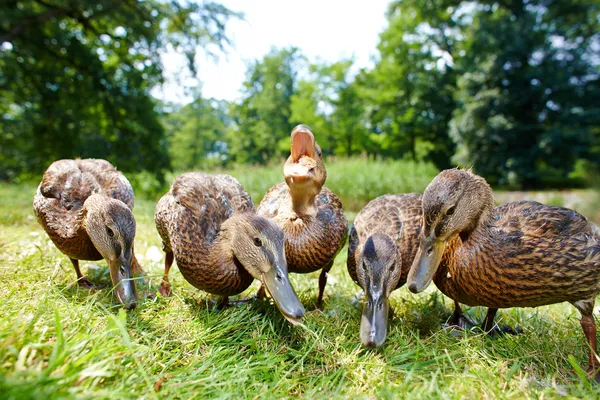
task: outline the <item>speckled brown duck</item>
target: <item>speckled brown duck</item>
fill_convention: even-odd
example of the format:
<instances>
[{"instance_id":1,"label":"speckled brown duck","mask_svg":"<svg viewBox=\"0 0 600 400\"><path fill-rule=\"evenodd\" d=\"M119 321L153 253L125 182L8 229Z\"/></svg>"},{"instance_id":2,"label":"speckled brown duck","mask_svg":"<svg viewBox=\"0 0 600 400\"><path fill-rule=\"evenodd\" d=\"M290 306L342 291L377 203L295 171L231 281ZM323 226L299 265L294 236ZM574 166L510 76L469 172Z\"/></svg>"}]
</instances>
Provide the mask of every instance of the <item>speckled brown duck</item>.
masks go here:
<instances>
[{"instance_id":1,"label":"speckled brown duck","mask_svg":"<svg viewBox=\"0 0 600 400\"><path fill-rule=\"evenodd\" d=\"M185 279L196 288L221 297L219 306L226 305L228 297L241 293L248 288L254 279L260 280L274 299L275 304L290 322L295 323L303 316L304 310L289 281L284 246L283 232L277 225L268 219L257 215L250 197L236 179L228 175L213 175L202 173L185 173L176 178L167 194L162 197L156 207L155 220L166 254L164 279L159 290L162 295L167 296L171 294L168 274L174 258Z\"/></svg>"},{"instance_id":2,"label":"speckled brown duck","mask_svg":"<svg viewBox=\"0 0 600 400\"><path fill-rule=\"evenodd\" d=\"M322 308L323 295L327 280L327 274L333 265L334 259L345 243L348 230L347 221L343 213L341 201L333 192L323 186L327 176L320 147L316 142L310 129L304 125L299 125L291 132L291 154L284 165L284 173L285 181L273 187L268 191L259 205L257 213L273 220L282 228L285 236L285 250L289 271L296 273L310 273L322 269L319 279L319 293L317 303L318 308Z\"/></svg>"},{"instance_id":3,"label":"speckled brown duck","mask_svg":"<svg viewBox=\"0 0 600 400\"><path fill-rule=\"evenodd\" d=\"M409 290L416 293L425 289L432 280L443 293L458 302L473 306L488 306L489 310L483 323L482 330L489 331L494 325L494 318L498 308L519 307L533 307L562 302L570 302L580 311L582 328L592 350L588 365L598 381L600 364L597 359L596 334L593 312L595 297L600 290L600 229L581 215L569 209L527 201L510 203L494 208L492 189L483 178L465 170L454 169L441 172L428 186L423 196L423 223L419 250L408 277Z\"/></svg>"},{"instance_id":4,"label":"speckled brown duck","mask_svg":"<svg viewBox=\"0 0 600 400\"><path fill-rule=\"evenodd\" d=\"M350 231L347 263L348 271L352 279L363 289L365 296L360 331L360 337L363 344L370 347L380 346L386 340L389 303L388 299L392 291L404 285L406 279L419 245L418 241L422 218L421 194L409 194L401 195L389 194L377 198L368 203L357 215Z\"/></svg>"},{"instance_id":5,"label":"speckled brown duck","mask_svg":"<svg viewBox=\"0 0 600 400\"><path fill-rule=\"evenodd\" d=\"M79 270L79 260L99 260L104 258L108 264L117 299L129 309L136 306L136 290L131 274L141 275L142 271L135 257L133 246L136 226L132 212L134 193L129 181L107 161L98 159L57 160L47 169L35 195L33 204L35 213L39 222L58 249L70 258L76 272L79 285L92 288L92 284Z\"/></svg>"}]
</instances>

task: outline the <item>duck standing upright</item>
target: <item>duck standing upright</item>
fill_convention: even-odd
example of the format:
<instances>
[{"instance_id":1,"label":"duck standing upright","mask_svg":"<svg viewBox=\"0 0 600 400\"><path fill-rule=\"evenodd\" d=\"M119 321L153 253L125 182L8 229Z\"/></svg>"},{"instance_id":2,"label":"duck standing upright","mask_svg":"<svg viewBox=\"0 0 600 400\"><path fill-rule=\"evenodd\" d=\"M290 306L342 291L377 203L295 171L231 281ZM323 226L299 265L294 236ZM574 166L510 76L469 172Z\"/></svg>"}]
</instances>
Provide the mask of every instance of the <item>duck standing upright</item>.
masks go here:
<instances>
[{"instance_id":1,"label":"duck standing upright","mask_svg":"<svg viewBox=\"0 0 600 400\"><path fill-rule=\"evenodd\" d=\"M466 305L490 307L481 327L487 332L493 327L495 314L499 308L518 307L533 307L568 301L581 312L581 325L591 350L588 366L598 381L600 364L597 358L596 329L593 314L595 297L600 290L600 228L576 212L565 208L545 205L530 201L513 202L494 208L493 192L485 179L466 170L453 169L443 171L429 184L423 196L423 221L419 250L408 277L409 289L415 293L424 290L432 280L445 295Z\"/></svg>"},{"instance_id":2,"label":"duck standing upright","mask_svg":"<svg viewBox=\"0 0 600 400\"><path fill-rule=\"evenodd\" d=\"M57 248L69 257L75 269L80 286L92 288L93 284L81 273L78 260L94 260L107 259L111 277L117 299L129 309L134 308L136 304L136 291L135 284L131 279L133 274L139 275L143 272L135 257L133 247L136 225L132 212L134 193L129 181L107 161L99 159L56 160L46 171L34 197L33 207L38 220Z\"/></svg>"},{"instance_id":3,"label":"duck standing upright","mask_svg":"<svg viewBox=\"0 0 600 400\"><path fill-rule=\"evenodd\" d=\"M283 232L275 223L256 214L254 206L248 194L234 177L227 175L213 175L202 173L185 173L175 179L169 192L162 197L156 206L155 221L166 255L164 276L159 290L162 295L169 296L171 292L168 274L174 259L185 279L196 288L222 297L218 306L226 305L229 296L239 294L249 287L255 278L264 284L282 313L290 322L295 323L303 316L304 310L289 281L285 256Z\"/></svg>"},{"instance_id":4,"label":"duck standing upright","mask_svg":"<svg viewBox=\"0 0 600 400\"><path fill-rule=\"evenodd\" d=\"M422 218L421 195L417 194L396 195L389 194L378 197L367 204L357 215L349 235L347 266L351 278L363 289L366 298L363 308L360 331L360 337L363 344L369 347L380 346L386 340L389 303L388 299L392 291L402 286L406 281L409 270L419 245L418 241Z\"/></svg>"},{"instance_id":5,"label":"duck standing upright","mask_svg":"<svg viewBox=\"0 0 600 400\"><path fill-rule=\"evenodd\" d=\"M322 158L322 152L310 129L304 125L297 125L291 133L291 153L284 165L285 182L272 187L265 195L258 207L258 214L273 220L282 228L285 236L285 251L290 273L307 273L322 270L319 279L319 291L317 307L322 308L323 295L327 280L327 275L333 264L335 257L341 249L346 241L348 229L347 221L343 213L341 201L333 192L323 186L326 180L327 174Z\"/></svg>"}]
</instances>

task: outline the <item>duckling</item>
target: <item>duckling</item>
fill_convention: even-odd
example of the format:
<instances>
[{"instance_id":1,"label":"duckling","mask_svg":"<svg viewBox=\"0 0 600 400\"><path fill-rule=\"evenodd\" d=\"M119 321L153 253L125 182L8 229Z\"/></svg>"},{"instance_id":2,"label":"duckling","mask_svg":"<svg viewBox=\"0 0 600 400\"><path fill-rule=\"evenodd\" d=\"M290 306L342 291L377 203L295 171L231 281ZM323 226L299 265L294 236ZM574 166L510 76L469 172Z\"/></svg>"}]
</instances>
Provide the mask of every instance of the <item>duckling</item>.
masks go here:
<instances>
[{"instance_id":1,"label":"duckling","mask_svg":"<svg viewBox=\"0 0 600 400\"><path fill-rule=\"evenodd\" d=\"M347 264L348 271L352 279L363 289L366 299L363 308L360 331L360 339L365 346L374 347L382 345L386 338L390 293L404 284L418 248L418 238L421 226L421 195L417 194L396 195L391 194L376 198L366 205L357 215L350 231Z\"/></svg>"},{"instance_id":2,"label":"duckling","mask_svg":"<svg viewBox=\"0 0 600 400\"><path fill-rule=\"evenodd\" d=\"M493 327L495 314L499 308L520 307L533 307L569 301L581 314L581 325L590 347L589 368L598 381L600 364L597 358L596 331L593 315L595 297L600 290L600 228L576 212L566 208L545 205L531 201L513 202L494 208L493 192L485 179L466 170L453 169L443 171L430 183L423 195L423 219L419 250L408 276L409 289L415 293L423 291L432 280L443 293L454 300L468 305L490 307L481 329L488 331Z\"/></svg>"},{"instance_id":3,"label":"duckling","mask_svg":"<svg viewBox=\"0 0 600 400\"><path fill-rule=\"evenodd\" d=\"M239 294L249 287L254 279L260 280L272 297L276 306L291 323L296 324L303 315L304 310L289 280L284 249L284 236L281 228L268 219L257 215L250 197L237 180L229 175L214 175L196 172L182 174L175 179L168 193L161 198L156 206L155 221L166 254L164 276L159 291L164 297L172 294L168 276L172 264L175 259L184 278L196 288L221 297L218 307L227 304L228 296Z\"/></svg>"},{"instance_id":4,"label":"duckling","mask_svg":"<svg viewBox=\"0 0 600 400\"><path fill-rule=\"evenodd\" d=\"M348 225L342 209L342 203L334 193L323 186L326 180L327 174L323 161L321 147L316 143L313 132L305 125L297 125L291 133L291 153L284 165L284 173L285 181L271 188L264 197L258 207L258 214L273 220L282 228L285 236L285 251L290 273L310 273L321 269L317 307L322 309L324 291L327 281L327 275L333 265L335 257L342 248L347 238Z\"/></svg>"},{"instance_id":5,"label":"duckling","mask_svg":"<svg viewBox=\"0 0 600 400\"><path fill-rule=\"evenodd\" d=\"M113 285L117 299L128 309L135 308L137 299L135 284L131 279L133 275L142 275L143 271L136 258L133 249L136 225L132 212L134 193L129 181L107 161L99 159L56 160L47 169L34 197L33 206L37 219L57 248L69 258L74 267L79 285L88 288L95 287L80 271L79 260L107 260Z\"/></svg>"}]
</instances>

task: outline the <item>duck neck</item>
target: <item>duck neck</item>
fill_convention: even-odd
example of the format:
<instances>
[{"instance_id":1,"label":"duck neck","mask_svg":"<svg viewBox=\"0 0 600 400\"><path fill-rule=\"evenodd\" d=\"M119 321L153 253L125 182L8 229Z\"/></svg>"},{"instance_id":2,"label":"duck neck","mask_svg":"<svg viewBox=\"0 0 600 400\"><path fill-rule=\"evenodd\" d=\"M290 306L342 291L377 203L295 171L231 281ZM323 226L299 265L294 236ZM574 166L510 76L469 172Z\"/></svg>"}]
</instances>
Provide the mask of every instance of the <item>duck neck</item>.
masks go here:
<instances>
[{"instance_id":1,"label":"duck neck","mask_svg":"<svg viewBox=\"0 0 600 400\"><path fill-rule=\"evenodd\" d=\"M472 174L471 176L472 184L472 189L475 214L470 220L471 222L468 226L459 233L463 243L467 243L470 237L477 233L481 233L488 230L489 222L492 215L492 211L494 207L494 201L492 189L483 177Z\"/></svg>"},{"instance_id":2,"label":"duck neck","mask_svg":"<svg viewBox=\"0 0 600 400\"><path fill-rule=\"evenodd\" d=\"M316 195L321 191L314 186L308 186L304 185L299 187L293 184L288 185L292 202L292 209L299 217L308 216L316 216L317 212L316 201Z\"/></svg>"}]
</instances>

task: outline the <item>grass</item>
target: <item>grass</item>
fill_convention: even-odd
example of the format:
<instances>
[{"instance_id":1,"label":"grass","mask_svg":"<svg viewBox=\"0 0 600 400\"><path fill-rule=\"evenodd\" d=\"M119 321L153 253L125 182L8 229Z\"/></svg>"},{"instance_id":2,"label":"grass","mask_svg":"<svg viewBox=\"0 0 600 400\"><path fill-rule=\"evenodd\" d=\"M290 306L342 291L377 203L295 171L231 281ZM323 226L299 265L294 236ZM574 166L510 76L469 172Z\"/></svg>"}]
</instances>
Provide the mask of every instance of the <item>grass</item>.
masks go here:
<instances>
[{"instance_id":1,"label":"grass","mask_svg":"<svg viewBox=\"0 0 600 400\"><path fill-rule=\"evenodd\" d=\"M433 288L421 295L411 295L405 288L395 291L390 302L395 313L385 345L376 351L361 347L359 339L360 306L355 300L358 289L347 275L345 248L336 260L326 292L325 311L315 311L318 274L291 276L302 302L310 309L304 320L306 328L292 328L269 302L254 301L216 313L211 311L208 295L191 287L175 268L172 272L174 297L146 299L133 311L128 313L113 305L109 290L88 291L76 287L71 262L53 246L32 215L31 204L35 186L0 185L0 330L0 399L92 398L279 398L283 397L380 398L519 398L599 397L600 389L576 373L587 364L587 351L575 309L564 304L530 309L501 310L499 323L523 326L524 334L491 339L474 333L458 337L440 327L440 322L450 314L451 302ZM345 204L359 205L384 191L401 192L393 186L399 185L408 192L422 190L430 178L416 164L413 170L389 170L397 166L384 166L371 176L385 177L373 182L364 177L364 165L358 161L343 168L356 174L354 179L342 180L337 166L331 165L328 185L346 195ZM147 294L159 281L162 270L162 254L153 221L154 201L137 198L135 213L137 221L136 252L148 274L148 282L140 291ZM281 179L280 173L263 174L251 169L233 172L255 195ZM481 321L484 309L469 308L470 317ZM256 282L242 297L251 297L257 288ZM94 268L95 263L85 263L82 269Z\"/></svg>"}]
</instances>

